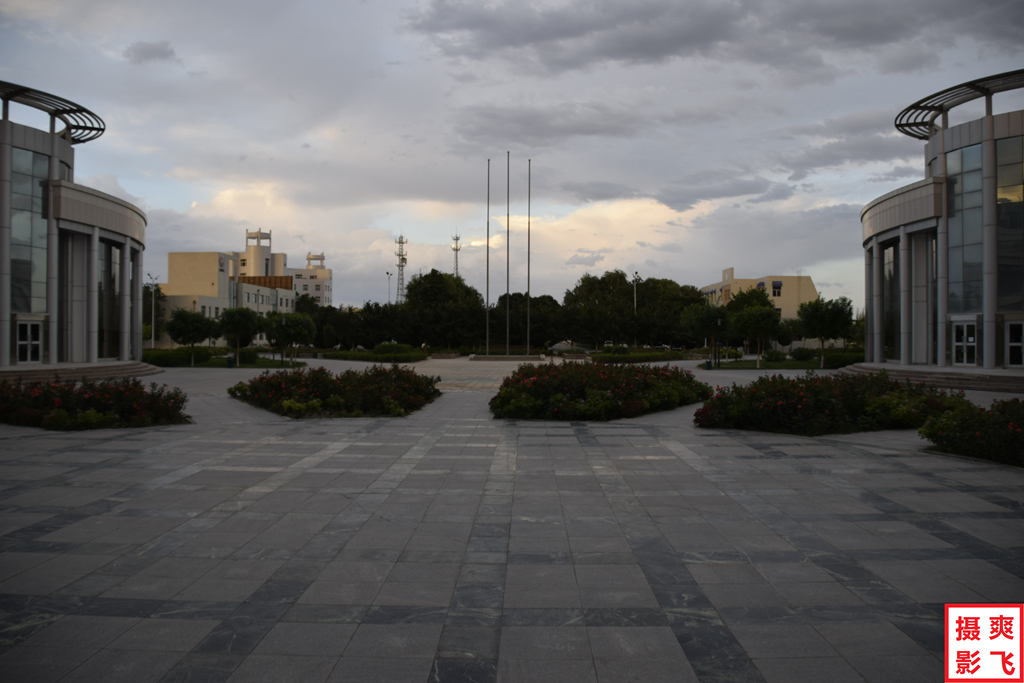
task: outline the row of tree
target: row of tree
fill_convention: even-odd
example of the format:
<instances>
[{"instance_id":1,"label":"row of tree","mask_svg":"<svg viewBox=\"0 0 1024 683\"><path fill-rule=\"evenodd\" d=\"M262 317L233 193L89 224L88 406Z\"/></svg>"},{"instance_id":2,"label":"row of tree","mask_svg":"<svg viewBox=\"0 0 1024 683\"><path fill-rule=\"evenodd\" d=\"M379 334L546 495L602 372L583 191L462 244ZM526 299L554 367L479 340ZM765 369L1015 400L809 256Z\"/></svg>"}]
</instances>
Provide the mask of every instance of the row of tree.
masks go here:
<instances>
[{"instance_id":1,"label":"row of tree","mask_svg":"<svg viewBox=\"0 0 1024 683\"><path fill-rule=\"evenodd\" d=\"M560 302L548 295L529 298L529 337L532 347L544 347L565 340L597 348L606 342L696 347L709 343L753 343L760 352L770 340L785 345L806 337L820 340L852 338L856 333L849 299L820 300L801 305L799 319L782 320L767 292L756 289L735 293L726 306L711 304L696 287L664 279L629 279L625 272L616 269L599 276L585 274ZM262 331L274 346L311 345L321 348L370 348L386 340L438 348L481 347L486 343L488 326L491 349L501 349L507 342L520 348L527 343L527 296L523 293L502 294L489 308L475 288L451 274L433 270L410 278L402 304L367 302L361 309L321 307L307 294L297 297L293 314L269 314L264 320L248 309L226 309L217 321L180 309L173 312L165 329L178 344L197 344L208 338L225 337L233 347L246 346ZM202 326L219 325L217 329Z\"/></svg>"}]
</instances>

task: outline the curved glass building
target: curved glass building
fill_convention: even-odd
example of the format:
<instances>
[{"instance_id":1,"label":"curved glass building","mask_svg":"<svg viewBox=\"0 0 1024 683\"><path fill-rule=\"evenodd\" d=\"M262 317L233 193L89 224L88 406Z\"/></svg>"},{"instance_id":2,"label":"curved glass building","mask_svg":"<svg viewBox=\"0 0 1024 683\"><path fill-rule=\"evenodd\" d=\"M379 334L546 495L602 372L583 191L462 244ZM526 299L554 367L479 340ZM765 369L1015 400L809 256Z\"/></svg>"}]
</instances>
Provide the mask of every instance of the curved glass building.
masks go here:
<instances>
[{"instance_id":1,"label":"curved glass building","mask_svg":"<svg viewBox=\"0 0 1024 683\"><path fill-rule=\"evenodd\" d=\"M925 179L879 197L862 209L863 246L865 251L866 333L866 361L949 366L1024 368L1024 176L1024 110L992 115L992 95L1024 86L1024 69L964 83L925 98L902 111L895 120L896 130L925 142ZM985 117L949 127L948 112L958 106L983 97L985 104Z\"/></svg>"},{"instance_id":2,"label":"curved glass building","mask_svg":"<svg viewBox=\"0 0 1024 683\"><path fill-rule=\"evenodd\" d=\"M147 218L140 209L120 199L74 183L75 145L99 138L106 128L102 119L85 108L57 96L7 82L0 82L2 113L0 124L0 366L28 364L85 363L106 360L140 360L142 344L142 258ZM9 117L12 103L42 111L50 118L48 131L14 123Z\"/></svg>"}]
</instances>

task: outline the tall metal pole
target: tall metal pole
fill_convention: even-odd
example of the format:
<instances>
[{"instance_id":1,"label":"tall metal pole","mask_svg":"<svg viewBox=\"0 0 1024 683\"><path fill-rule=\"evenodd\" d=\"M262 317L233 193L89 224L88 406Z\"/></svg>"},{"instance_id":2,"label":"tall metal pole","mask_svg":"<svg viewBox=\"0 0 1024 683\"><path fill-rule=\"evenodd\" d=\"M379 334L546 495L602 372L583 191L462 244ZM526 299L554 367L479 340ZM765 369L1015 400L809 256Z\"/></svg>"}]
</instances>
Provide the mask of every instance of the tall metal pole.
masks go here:
<instances>
[{"instance_id":1,"label":"tall metal pole","mask_svg":"<svg viewBox=\"0 0 1024 683\"><path fill-rule=\"evenodd\" d=\"M489 228L490 206L490 158L487 162L487 214L486 221L487 225L486 248L486 305L485 309L486 317L486 326L485 355L489 355L489 323L490 319L489 298Z\"/></svg>"},{"instance_id":2,"label":"tall metal pole","mask_svg":"<svg viewBox=\"0 0 1024 683\"><path fill-rule=\"evenodd\" d=\"M510 355L510 152L507 150L507 207L506 230L507 234L506 239L506 356Z\"/></svg>"},{"instance_id":3,"label":"tall metal pole","mask_svg":"<svg viewBox=\"0 0 1024 683\"><path fill-rule=\"evenodd\" d=\"M388 278L388 303L390 306L391 300L391 292L390 288L391 276L392 275L389 271L385 271Z\"/></svg>"},{"instance_id":4,"label":"tall metal pole","mask_svg":"<svg viewBox=\"0 0 1024 683\"><path fill-rule=\"evenodd\" d=\"M146 274L150 281L152 298L151 313L151 348L155 349L156 330L155 325L156 279L150 274Z\"/></svg>"},{"instance_id":5,"label":"tall metal pole","mask_svg":"<svg viewBox=\"0 0 1024 683\"><path fill-rule=\"evenodd\" d=\"M532 167L532 160L528 159L528 225L527 274L527 329L526 340L527 354L531 354L530 333L530 256L531 236L530 232L531 224L531 191L532 185L531 179Z\"/></svg>"},{"instance_id":6,"label":"tall metal pole","mask_svg":"<svg viewBox=\"0 0 1024 683\"><path fill-rule=\"evenodd\" d=\"M639 278L637 270L634 273L634 278L633 282L634 286L634 348L638 347L637 346L637 338L636 334L637 326L637 283Z\"/></svg>"}]
</instances>

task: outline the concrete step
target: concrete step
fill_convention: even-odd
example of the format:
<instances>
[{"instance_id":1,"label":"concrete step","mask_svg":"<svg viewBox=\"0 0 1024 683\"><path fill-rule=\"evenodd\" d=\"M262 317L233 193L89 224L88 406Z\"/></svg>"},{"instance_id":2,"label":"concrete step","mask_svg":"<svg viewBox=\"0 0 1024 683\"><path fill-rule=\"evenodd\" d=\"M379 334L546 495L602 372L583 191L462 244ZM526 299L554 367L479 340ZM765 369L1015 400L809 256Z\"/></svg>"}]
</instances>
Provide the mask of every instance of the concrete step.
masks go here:
<instances>
[{"instance_id":1,"label":"concrete step","mask_svg":"<svg viewBox=\"0 0 1024 683\"><path fill-rule=\"evenodd\" d=\"M152 365L140 362L116 362L112 363L80 364L30 365L14 366L0 369L0 379L15 380L26 382L51 380L55 378L98 381L108 379L119 379L127 377L142 377L163 373L163 369Z\"/></svg>"},{"instance_id":2,"label":"concrete step","mask_svg":"<svg viewBox=\"0 0 1024 683\"><path fill-rule=\"evenodd\" d=\"M884 368L891 378L902 381L909 380L914 383L923 383L941 388L1024 393L1024 374L988 374L983 371L944 371L940 369L927 369L893 364L891 367ZM869 374L880 371L877 366L867 367L860 364L854 364L843 368L837 372L848 374Z\"/></svg>"}]
</instances>

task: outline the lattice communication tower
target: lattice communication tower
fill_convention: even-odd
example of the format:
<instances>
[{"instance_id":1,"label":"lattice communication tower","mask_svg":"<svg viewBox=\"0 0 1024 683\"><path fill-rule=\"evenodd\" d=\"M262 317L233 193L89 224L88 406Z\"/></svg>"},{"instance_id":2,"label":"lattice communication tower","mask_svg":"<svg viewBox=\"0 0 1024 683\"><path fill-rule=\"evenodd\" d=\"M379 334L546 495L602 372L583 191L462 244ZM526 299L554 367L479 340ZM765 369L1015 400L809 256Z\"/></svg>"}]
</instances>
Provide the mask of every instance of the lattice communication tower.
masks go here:
<instances>
[{"instance_id":1,"label":"lattice communication tower","mask_svg":"<svg viewBox=\"0 0 1024 683\"><path fill-rule=\"evenodd\" d=\"M398 257L397 266L396 303L403 303L405 299L404 276L404 268L407 263L406 253L404 247L409 242L404 239L404 235L400 235L396 242L399 246L398 251L394 253Z\"/></svg>"},{"instance_id":2,"label":"lattice communication tower","mask_svg":"<svg viewBox=\"0 0 1024 683\"><path fill-rule=\"evenodd\" d=\"M459 244L460 237L457 233L453 238L455 244L451 248L454 253L454 274L457 279L459 277L458 260L458 253L462 248Z\"/></svg>"}]
</instances>

